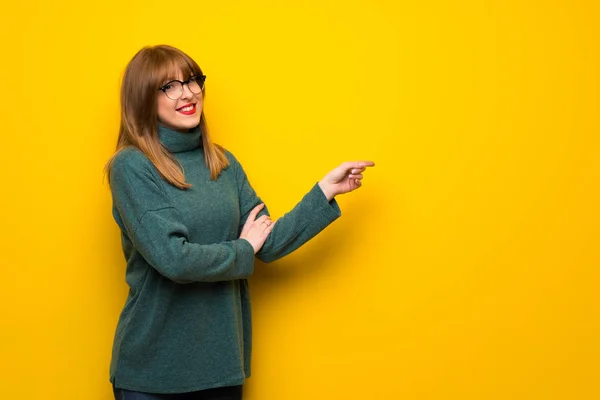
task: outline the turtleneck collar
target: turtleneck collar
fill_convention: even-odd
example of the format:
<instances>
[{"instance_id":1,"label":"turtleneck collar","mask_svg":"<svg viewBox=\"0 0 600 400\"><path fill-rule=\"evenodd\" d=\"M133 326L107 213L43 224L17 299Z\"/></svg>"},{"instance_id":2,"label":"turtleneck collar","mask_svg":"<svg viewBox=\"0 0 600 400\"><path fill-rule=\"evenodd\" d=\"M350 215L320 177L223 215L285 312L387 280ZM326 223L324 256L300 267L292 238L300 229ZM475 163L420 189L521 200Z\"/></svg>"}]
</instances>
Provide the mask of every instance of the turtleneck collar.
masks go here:
<instances>
[{"instance_id":1,"label":"turtleneck collar","mask_svg":"<svg viewBox=\"0 0 600 400\"><path fill-rule=\"evenodd\" d=\"M158 128L158 132L159 138L163 145L172 153L179 153L193 150L201 146L201 130L199 126L185 133L180 132L167 127L159 123Z\"/></svg>"}]
</instances>

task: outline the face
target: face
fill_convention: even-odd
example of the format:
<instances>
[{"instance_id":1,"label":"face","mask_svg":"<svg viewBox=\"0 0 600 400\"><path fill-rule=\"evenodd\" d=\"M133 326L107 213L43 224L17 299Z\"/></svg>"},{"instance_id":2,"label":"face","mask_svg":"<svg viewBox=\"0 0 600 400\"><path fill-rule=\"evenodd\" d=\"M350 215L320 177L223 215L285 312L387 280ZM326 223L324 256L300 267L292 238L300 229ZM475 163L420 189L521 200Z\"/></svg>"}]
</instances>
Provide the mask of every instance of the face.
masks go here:
<instances>
[{"instance_id":1,"label":"face","mask_svg":"<svg viewBox=\"0 0 600 400\"><path fill-rule=\"evenodd\" d=\"M189 85L194 88L195 83L191 82L183 85L181 97L175 100L171 99L177 97L180 92L175 91L175 95L171 92L167 95L164 91L160 90L158 94L158 121L167 127L178 131L185 132L199 125L203 106L203 97L202 92L196 94L191 91ZM186 79L180 73L176 79L183 81ZM176 81L171 85L180 85ZM163 85L167 84L169 82L164 82ZM195 87L197 92L197 84Z\"/></svg>"}]
</instances>

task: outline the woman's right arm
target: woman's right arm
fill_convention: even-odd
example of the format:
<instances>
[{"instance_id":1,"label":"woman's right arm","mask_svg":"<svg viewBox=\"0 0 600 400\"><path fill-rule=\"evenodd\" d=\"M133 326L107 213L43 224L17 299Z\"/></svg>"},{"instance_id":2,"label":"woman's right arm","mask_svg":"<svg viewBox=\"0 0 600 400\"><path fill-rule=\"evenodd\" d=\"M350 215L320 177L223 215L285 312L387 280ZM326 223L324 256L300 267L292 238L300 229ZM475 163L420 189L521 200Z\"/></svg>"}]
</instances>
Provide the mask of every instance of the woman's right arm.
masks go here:
<instances>
[{"instance_id":1,"label":"woman's right arm","mask_svg":"<svg viewBox=\"0 0 600 400\"><path fill-rule=\"evenodd\" d=\"M269 234L261 235L256 231L273 229L260 221L250 220L245 238L214 244L203 245L189 242L189 233L182 216L173 206L162 185L161 178L149 160L138 151L127 150L116 158L110 173L110 183L114 204L120 220L120 227L132 242L134 247L151 266L168 279L181 283L198 282L210 282L248 278L253 273L256 248L262 246L261 237Z\"/></svg>"}]
</instances>

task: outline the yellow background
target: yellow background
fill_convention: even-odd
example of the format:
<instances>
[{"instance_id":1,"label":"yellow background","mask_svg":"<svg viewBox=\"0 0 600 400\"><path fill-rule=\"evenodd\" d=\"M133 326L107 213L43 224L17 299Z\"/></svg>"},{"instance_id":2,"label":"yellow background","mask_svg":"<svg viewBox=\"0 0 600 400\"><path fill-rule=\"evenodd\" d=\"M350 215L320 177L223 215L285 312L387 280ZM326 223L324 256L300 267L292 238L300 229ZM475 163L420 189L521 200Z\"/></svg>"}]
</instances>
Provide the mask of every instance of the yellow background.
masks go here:
<instances>
[{"instance_id":1,"label":"yellow background","mask_svg":"<svg viewBox=\"0 0 600 400\"><path fill-rule=\"evenodd\" d=\"M214 140L226 146L241 160L253 184L276 217L285 213L318 179L343 160L361 158L376 160L360 191L338 198L345 215L301 250L272 265L260 264L251 282L255 333L253 376L246 385L245 399L504 399L600 399L599 199L599 6L593 1L446 0L412 1L206 1L182 3L148 0L94 2L6 1L0 10L2 143L1 159L0 399L111 399L108 371L113 332L127 292L118 230L112 219L110 194L101 172L117 141L119 80L127 62L142 45L167 43L181 48L197 60L208 76L206 110Z\"/></svg>"}]
</instances>

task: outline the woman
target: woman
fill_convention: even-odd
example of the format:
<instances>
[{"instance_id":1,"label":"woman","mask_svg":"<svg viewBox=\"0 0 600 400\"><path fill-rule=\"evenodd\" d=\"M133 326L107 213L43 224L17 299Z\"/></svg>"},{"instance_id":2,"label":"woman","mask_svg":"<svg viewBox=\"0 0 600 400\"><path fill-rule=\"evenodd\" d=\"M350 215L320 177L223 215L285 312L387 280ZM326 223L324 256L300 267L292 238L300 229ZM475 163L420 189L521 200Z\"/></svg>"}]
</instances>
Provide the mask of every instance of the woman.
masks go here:
<instances>
[{"instance_id":1,"label":"woman","mask_svg":"<svg viewBox=\"0 0 600 400\"><path fill-rule=\"evenodd\" d=\"M271 221L266 208L252 188L241 165L230 152L210 141L203 112L205 77L196 62L179 50L167 45L143 48L135 55L126 68L121 91L121 124L116 152L107 165L113 200L113 215L122 233L122 245L127 262L126 281L131 288L116 329L110 373L116 399L241 399L243 381L250 376L251 339L251 317L247 278L253 273L255 256L266 263L276 260L295 250L340 216L340 211L334 197L361 187L362 172L373 162L347 162L330 172L308 192L294 208L276 222Z\"/></svg>"}]
</instances>

